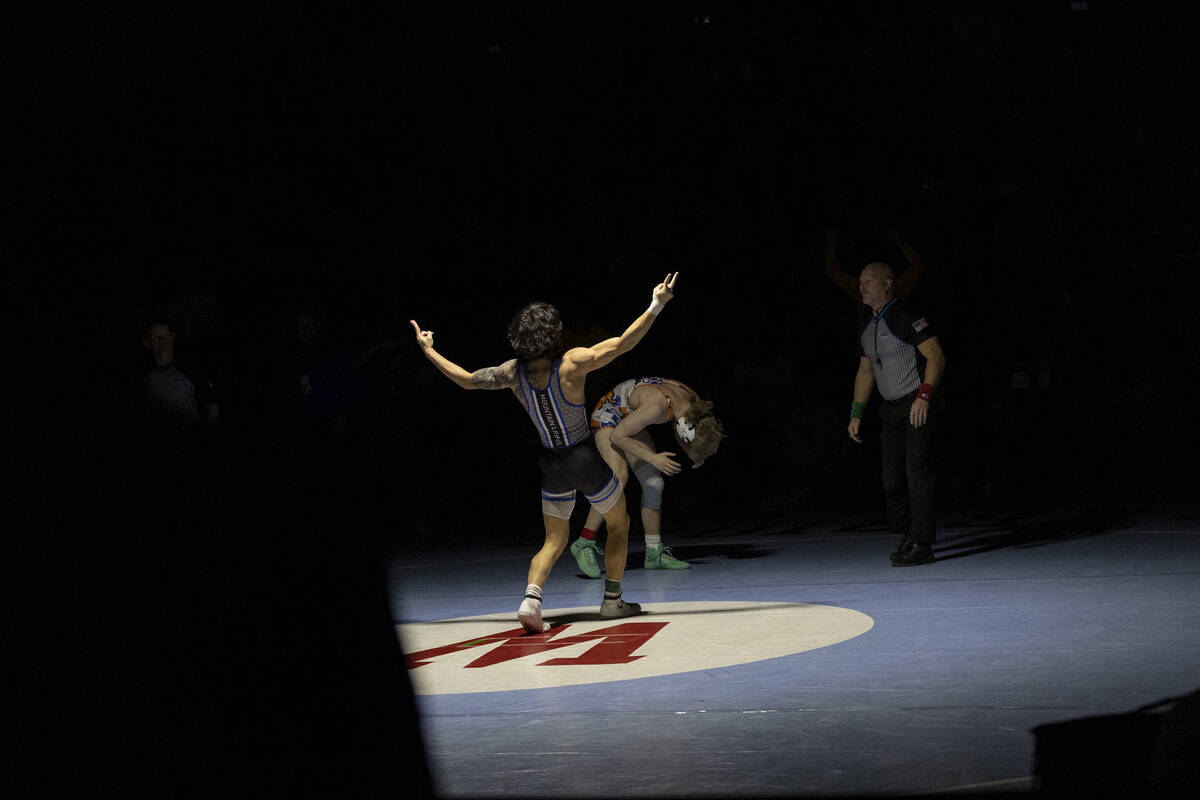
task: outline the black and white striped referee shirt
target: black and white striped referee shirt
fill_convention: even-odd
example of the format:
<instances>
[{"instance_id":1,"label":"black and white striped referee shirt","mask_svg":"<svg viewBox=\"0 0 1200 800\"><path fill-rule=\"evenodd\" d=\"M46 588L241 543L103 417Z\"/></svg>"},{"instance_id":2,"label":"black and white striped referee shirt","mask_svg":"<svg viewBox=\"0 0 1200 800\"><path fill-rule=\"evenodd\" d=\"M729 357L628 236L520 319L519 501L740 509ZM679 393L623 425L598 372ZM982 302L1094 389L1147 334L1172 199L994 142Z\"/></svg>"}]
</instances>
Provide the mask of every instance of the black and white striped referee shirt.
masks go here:
<instances>
[{"instance_id":1,"label":"black and white striped referee shirt","mask_svg":"<svg viewBox=\"0 0 1200 800\"><path fill-rule=\"evenodd\" d=\"M876 387L885 400L896 400L916 391L923 381L926 360L916 347L935 335L927 320L912 310L900 298L894 298L867 323L860 337L859 354L871 360Z\"/></svg>"}]
</instances>

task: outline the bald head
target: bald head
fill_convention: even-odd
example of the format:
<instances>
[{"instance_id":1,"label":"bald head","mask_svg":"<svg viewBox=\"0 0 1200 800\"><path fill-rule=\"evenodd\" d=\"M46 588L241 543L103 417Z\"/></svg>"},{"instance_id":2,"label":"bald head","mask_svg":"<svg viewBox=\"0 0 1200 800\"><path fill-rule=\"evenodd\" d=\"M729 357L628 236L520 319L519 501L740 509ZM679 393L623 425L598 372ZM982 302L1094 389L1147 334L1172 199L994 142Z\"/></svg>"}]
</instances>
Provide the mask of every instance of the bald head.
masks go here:
<instances>
[{"instance_id":1,"label":"bald head","mask_svg":"<svg viewBox=\"0 0 1200 800\"><path fill-rule=\"evenodd\" d=\"M894 281L895 275L893 268L888 264L884 262L873 262L866 265L863 269L861 274L871 274L875 279L882 280L890 280Z\"/></svg>"},{"instance_id":2,"label":"bald head","mask_svg":"<svg viewBox=\"0 0 1200 800\"><path fill-rule=\"evenodd\" d=\"M859 281L859 288L864 304L870 307L876 312L882 309L895 295L895 274L891 266L883 262L873 262L866 265L861 271Z\"/></svg>"}]
</instances>

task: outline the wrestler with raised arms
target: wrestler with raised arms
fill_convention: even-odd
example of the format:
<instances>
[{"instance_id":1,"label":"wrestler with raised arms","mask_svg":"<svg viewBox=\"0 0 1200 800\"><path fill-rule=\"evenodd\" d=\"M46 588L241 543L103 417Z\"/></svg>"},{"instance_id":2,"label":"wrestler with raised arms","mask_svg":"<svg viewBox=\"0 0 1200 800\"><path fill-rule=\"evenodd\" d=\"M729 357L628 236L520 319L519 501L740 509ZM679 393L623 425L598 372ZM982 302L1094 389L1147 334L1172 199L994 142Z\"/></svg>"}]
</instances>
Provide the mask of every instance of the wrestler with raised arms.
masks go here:
<instances>
[{"instance_id":1,"label":"wrestler with raised arms","mask_svg":"<svg viewBox=\"0 0 1200 800\"><path fill-rule=\"evenodd\" d=\"M561 318L555 306L537 301L517 312L508 329L508 340L517 356L499 365L469 372L434 349L434 334L411 320L417 342L428 359L449 379L465 389L509 389L526 410L541 440L542 506L545 537L543 546L530 562L526 592L516 616L527 631L539 634L550 628L541 617L542 587L569 540L569 523L577 491L582 491L594 510L603 518L608 529L605 588L600 613L606 619L640 614L640 605L622 600L620 583L626 562L629 522L621 483L596 449L585 404L585 377L632 349L645 336L664 306L672 299L677 272L653 288L650 306L621 334L588 347L576 347L563 351Z\"/></svg>"}]
</instances>

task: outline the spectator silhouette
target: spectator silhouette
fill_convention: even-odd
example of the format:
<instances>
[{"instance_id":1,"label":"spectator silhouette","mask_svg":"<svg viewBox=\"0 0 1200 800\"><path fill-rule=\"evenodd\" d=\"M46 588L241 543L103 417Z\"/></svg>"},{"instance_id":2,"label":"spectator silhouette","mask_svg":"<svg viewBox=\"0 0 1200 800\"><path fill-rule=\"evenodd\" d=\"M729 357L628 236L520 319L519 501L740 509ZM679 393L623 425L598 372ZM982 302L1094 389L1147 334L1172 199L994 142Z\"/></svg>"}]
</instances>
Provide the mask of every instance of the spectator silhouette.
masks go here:
<instances>
[{"instance_id":1,"label":"spectator silhouette","mask_svg":"<svg viewBox=\"0 0 1200 800\"><path fill-rule=\"evenodd\" d=\"M136 440L140 446L136 462L157 487L185 491L192 487L192 482L205 473L204 459L216 437L220 418L217 390L207 368L196 360L190 361L177 357L177 336L171 323L160 315L152 317L143 327L142 343L149 354L151 364L138 385L138 407Z\"/></svg>"},{"instance_id":2,"label":"spectator silhouette","mask_svg":"<svg viewBox=\"0 0 1200 800\"><path fill-rule=\"evenodd\" d=\"M347 489L342 479L346 474L351 421L359 402L359 380L354 362L346 352L328 338L324 312L315 304L298 304L284 314L284 342L274 361L266 389L267 422L274 427L284 477L290 487L314 498Z\"/></svg>"},{"instance_id":3,"label":"spectator silhouette","mask_svg":"<svg viewBox=\"0 0 1200 800\"><path fill-rule=\"evenodd\" d=\"M425 452L428 435L418 416L419 409L414 401L433 385L427 371L413 371L409 349L400 350L393 337L385 336L370 345L358 358L361 392L355 423L360 488L365 506L372 511L373 518L393 531L412 527L413 532L427 532L431 526L430 500L439 490L418 471L407 470L407 460L412 452ZM395 492L407 495L413 502L398 501ZM406 518L392 520L392 515L402 513ZM420 517L412 519L413 509Z\"/></svg>"},{"instance_id":4,"label":"spectator silhouette","mask_svg":"<svg viewBox=\"0 0 1200 800\"><path fill-rule=\"evenodd\" d=\"M176 334L171 324L164 319L156 317L145 325L142 341L153 363L142 379L140 389L145 412L145 421L151 432L172 440L193 441L203 434L216 432L219 418L219 409L215 387L206 370L197 365L185 365L176 358Z\"/></svg>"},{"instance_id":5,"label":"spectator silhouette","mask_svg":"<svg viewBox=\"0 0 1200 800\"><path fill-rule=\"evenodd\" d=\"M732 371L734 390L731 412L724 419L732 426L740 423L746 445L756 453L771 453L770 459L754 458L740 472L740 478L750 485L769 486L773 489L789 480L774 465L783 446L783 424L788 410L795 408L799 377L793 361L787 357L774 338L760 330L741 338L745 349ZM762 307L751 303L750 307Z\"/></svg>"}]
</instances>

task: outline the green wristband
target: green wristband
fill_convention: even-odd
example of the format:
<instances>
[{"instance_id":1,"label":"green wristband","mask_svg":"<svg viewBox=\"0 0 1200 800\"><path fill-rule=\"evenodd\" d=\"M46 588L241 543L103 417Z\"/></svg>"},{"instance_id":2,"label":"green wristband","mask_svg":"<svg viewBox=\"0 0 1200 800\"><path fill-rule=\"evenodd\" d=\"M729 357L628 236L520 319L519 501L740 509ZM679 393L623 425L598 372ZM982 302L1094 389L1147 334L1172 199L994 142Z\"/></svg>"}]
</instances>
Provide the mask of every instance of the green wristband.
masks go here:
<instances>
[{"instance_id":1,"label":"green wristband","mask_svg":"<svg viewBox=\"0 0 1200 800\"><path fill-rule=\"evenodd\" d=\"M851 408L851 419L862 419L864 411L866 407L866 403L854 401Z\"/></svg>"}]
</instances>

